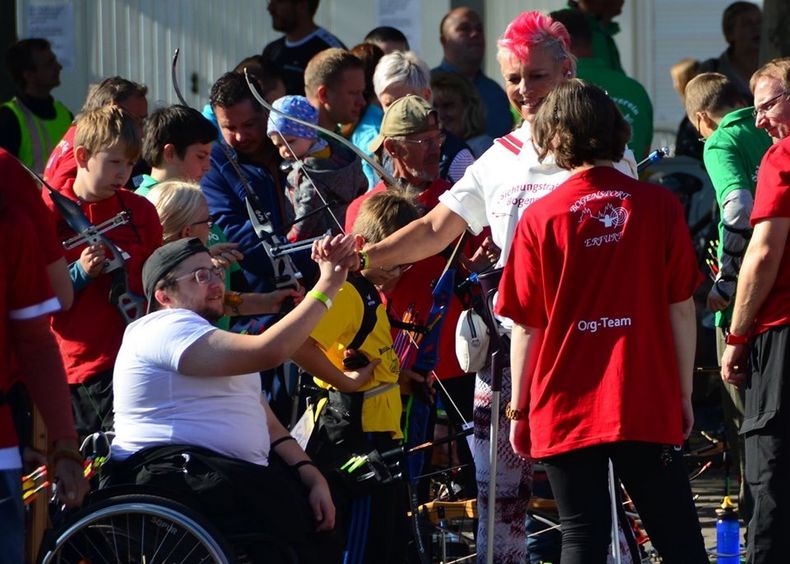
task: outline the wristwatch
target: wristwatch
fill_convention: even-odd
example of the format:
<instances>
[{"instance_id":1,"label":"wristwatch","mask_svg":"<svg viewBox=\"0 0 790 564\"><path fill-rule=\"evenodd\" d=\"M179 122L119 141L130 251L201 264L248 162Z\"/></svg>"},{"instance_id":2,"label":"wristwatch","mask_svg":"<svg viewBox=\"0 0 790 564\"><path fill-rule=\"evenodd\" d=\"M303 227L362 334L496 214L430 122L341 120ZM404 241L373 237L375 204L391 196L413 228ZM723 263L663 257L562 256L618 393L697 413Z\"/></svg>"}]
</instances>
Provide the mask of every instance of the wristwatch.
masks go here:
<instances>
[{"instance_id":1,"label":"wristwatch","mask_svg":"<svg viewBox=\"0 0 790 564\"><path fill-rule=\"evenodd\" d=\"M746 335L739 335L729 332L725 335L725 343L728 345L744 345L749 343L750 337Z\"/></svg>"},{"instance_id":2,"label":"wristwatch","mask_svg":"<svg viewBox=\"0 0 790 564\"><path fill-rule=\"evenodd\" d=\"M511 407L510 401L505 406L505 415L507 419L512 420L523 420L527 418L528 414L528 408L515 409Z\"/></svg>"}]
</instances>

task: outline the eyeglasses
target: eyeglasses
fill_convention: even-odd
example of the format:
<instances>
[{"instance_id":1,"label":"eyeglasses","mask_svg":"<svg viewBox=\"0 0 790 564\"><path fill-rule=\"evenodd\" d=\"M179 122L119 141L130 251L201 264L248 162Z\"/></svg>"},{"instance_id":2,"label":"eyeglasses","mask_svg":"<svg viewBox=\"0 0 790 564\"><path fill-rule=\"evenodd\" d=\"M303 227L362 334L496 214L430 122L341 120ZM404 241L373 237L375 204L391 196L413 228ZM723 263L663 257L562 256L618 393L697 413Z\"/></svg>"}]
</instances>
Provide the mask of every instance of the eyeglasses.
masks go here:
<instances>
[{"instance_id":1,"label":"eyeglasses","mask_svg":"<svg viewBox=\"0 0 790 564\"><path fill-rule=\"evenodd\" d=\"M190 278L190 277L194 278L195 282L200 285L205 285L210 283L213 277L220 281L224 280L225 273L224 269L217 267L212 268L202 267L187 274L175 278L174 281L178 281Z\"/></svg>"},{"instance_id":2,"label":"eyeglasses","mask_svg":"<svg viewBox=\"0 0 790 564\"><path fill-rule=\"evenodd\" d=\"M755 118L759 117L761 113L764 115L773 109L783 96L790 94L790 90L784 90L775 96L766 101L758 107L754 108L752 113Z\"/></svg>"},{"instance_id":3,"label":"eyeglasses","mask_svg":"<svg viewBox=\"0 0 790 564\"><path fill-rule=\"evenodd\" d=\"M213 219L211 217L207 218L207 219L191 223L190 226L195 226L203 224L206 224L208 228L212 227L214 223Z\"/></svg>"},{"instance_id":4,"label":"eyeglasses","mask_svg":"<svg viewBox=\"0 0 790 564\"><path fill-rule=\"evenodd\" d=\"M441 146L444 142L447 136L443 133L439 133L438 135L426 138L420 139L414 139L400 138L400 140L406 143L417 145L421 147L432 147Z\"/></svg>"}]
</instances>

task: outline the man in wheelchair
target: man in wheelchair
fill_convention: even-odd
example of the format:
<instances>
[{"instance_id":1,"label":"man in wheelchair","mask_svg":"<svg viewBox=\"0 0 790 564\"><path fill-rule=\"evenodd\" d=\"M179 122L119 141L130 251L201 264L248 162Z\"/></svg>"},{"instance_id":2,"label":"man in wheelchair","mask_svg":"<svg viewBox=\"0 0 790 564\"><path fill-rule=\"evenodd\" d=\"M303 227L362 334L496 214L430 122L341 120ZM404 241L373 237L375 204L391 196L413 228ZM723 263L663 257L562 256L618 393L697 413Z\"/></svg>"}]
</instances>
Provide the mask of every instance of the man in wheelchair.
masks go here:
<instances>
[{"instance_id":1,"label":"man in wheelchair","mask_svg":"<svg viewBox=\"0 0 790 564\"><path fill-rule=\"evenodd\" d=\"M115 438L111 448L112 456L103 485L142 484L170 495L208 517L222 533L263 533L293 547L302 562L338 560L341 546L329 532L334 528L335 510L326 480L275 416L261 393L259 371L280 364L307 339L346 277L346 269L336 268L353 250L352 241L337 237L326 259L317 259L322 274L316 285L296 307L262 335L240 335L218 329L210 323L223 314L224 274L214 266L205 247L196 239L183 239L166 245L154 252L143 267L143 282L150 313L128 327L116 361L114 382ZM301 298L301 294L289 289L272 293L272 306L275 313L287 298ZM371 376L362 369L348 376L365 379Z\"/></svg>"}]
</instances>

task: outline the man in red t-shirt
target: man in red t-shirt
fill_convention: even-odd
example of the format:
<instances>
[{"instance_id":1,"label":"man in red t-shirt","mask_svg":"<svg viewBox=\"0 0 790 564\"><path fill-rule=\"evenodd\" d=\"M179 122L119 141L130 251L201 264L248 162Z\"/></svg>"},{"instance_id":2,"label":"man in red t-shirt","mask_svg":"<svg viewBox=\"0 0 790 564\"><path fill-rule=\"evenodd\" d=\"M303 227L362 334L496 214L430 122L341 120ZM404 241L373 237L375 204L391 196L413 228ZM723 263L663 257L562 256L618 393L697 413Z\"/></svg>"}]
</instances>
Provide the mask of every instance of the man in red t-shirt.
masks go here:
<instances>
[{"instance_id":1,"label":"man in red t-shirt","mask_svg":"<svg viewBox=\"0 0 790 564\"><path fill-rule=\"evenodd\" d=\"M745 416L740 431L745 440L745 479L754 497L754 511L747 530L748 563L759 564L784 561L790 549L790 489L786 484L790 463L790 420L787 375L790 370L790 254L790 103L788 96L790 61L776 58L759 69L752 78L757 126L766 130L776 143L766 153L760 165L751 220L754 230L742 263L730 329L722 359L722 378L728 383L745 386Z\"/></svg>"},{"instance_id":2,"label":"man in red t-shirt","mask_svg":"<svg viewBox=\"0 0 790 564\"><path fill-rule=\"evenodd\" d=\"M436 112L428 102L416 95L408 95L393 102L384 114L379 135L371 142L370 149L373 153L384 151L391 156L395 178L403 182L407 191L415 194L425 213L437 205L441 194L450 188L450 184L439 177L440 154L443 137ZM438 362L433 372L439 378L450 401L445 400L448 415L456 426L471 420L474 389L474 375L465 373L460 367L455 354L455 328L463 307L457 296L453 294L446 312L438 343ZM431 287L438 279L447 263L446 256L438 255L421 260L406 271L387 297L388 311L391 318L419 325L425 325L432 303ZM403 363L410 367L419 349L406 331L395 329L393 337L401 350L397 351ZM352 233L360 205L374 194L388 190L387 185L383 181L370 191L352 201L346 211L345 230ZM487 235L488 231L467 241L464 256L471 256ZM465 445L460 445L463 455L469 457ZM482 261L486 258L481 251Z\"/></svg>"},{"instance_id":3,"label":"man in red t-shirt","mask_svg":"<svg viewBox=\"0 0 790 564\"><path fill-rule=\"evenodd\" d=\"M425 212L436 206L440 195L450 187L449 183L439 177L439 164L442 136L436 112L427 101L417 96L411 95L399 99L390 106L384 116L379 134L371 144L370 149L375 152L385 150L392 158L395 177L407 185ZM399 320L405 320L404 315L412 323L423 323L431 305L431 285L440 275L446 264L446 258L439 255L420 261L405 273L388 297L388 308L391 316ZM460 301L454 296L448 309L439 345L440 359L435 372L440 379L445 380L464 375L454 354L454 328L462 309ZM353 232L355 221L361 204L374 194L387 190L387 186L382 180L375 188L352 201L346 212L345 225L346 232ZM467 397L461 398L465 417L471 418L471 390ZM477 248L484 236L478 236L465 247L467 251ZM403 357L413 357L414 352L400 351Z\"/></svg>"},{"instance_id":4,"label":"man in red t-shirt","mask_svg":"<svg viewBox=\"0 0 790 564\"><path fill-rule=\"evenodd\" d=\"M790 139L786 138L768 150L760 166L751 220L754 230L741 269L732 320L722 361L722 378L731 384L746 385L746 414L740 431L745 437L746 465L746 480L755 498L754 513L748 529L747 544L755 562L775 562L790 549L786 533L790 528L790 491L785 484L790 453L786 445L790 437L790 414L786 413L790 390L786 381L790 365L788 357L790 332L790 169Z\"/></svg>"}]
</instances>

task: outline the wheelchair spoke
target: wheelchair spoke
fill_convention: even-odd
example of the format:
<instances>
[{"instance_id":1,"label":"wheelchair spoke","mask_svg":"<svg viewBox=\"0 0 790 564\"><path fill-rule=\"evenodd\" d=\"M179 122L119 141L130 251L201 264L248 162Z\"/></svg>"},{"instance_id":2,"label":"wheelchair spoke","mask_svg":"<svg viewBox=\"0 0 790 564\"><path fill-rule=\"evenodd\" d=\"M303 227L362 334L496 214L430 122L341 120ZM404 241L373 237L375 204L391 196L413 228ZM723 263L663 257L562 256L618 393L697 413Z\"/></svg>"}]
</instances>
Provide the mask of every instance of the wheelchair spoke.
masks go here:
<instances>
[{"instance_id":1,"label":"wheelchair spoke","mask_svg":"<svg viewBox=\"0 0 790 564\"><path fill-rule=\"evenodd\" d=\"M198 544L194 544L188 553L183 557L182 562L190 562L189 558L192 554L198 548Z\"/></svg>"},{"instance_id":2,"label":"wheelchair spoke","mask_svg":"<svg viewBox=\"0 0 790 564\"><path fill-rule=\"evenodd\" d=\"M62 529L55 538L54 546L48 550L42 559L43 564L55 562L82 562L116 564L123 562L131 564L167 564L201 562L229 563L228 551L212 527L190 509L170 500L143 494L128 494L98 502L94 506L88 506Z\"/></svg>"},{"instance_id":3,"label":"wheelchair spoke","mask_svg":"<svg viewBox=\"0 0 790 564\"><path fill-rule=\"evenodd\" d=\"M85 539L92 548L94 552L94 554L101 555L102 551L96 546L91 537L92 527L83 533ZM102 528L101 526L97 526L97 533L100 539L107 543L105 536L101 530ZM82 557L90 560L89 556L81 555ZM104 561L109 563L109 561L104 557Z\"/></svg>"},{"instance_id":4,"label":"wheelchair spoke","mask_svg":"<svg viewBox=\"0 0 790 564\"><path fill-rule=\"evenodd\" d=\"M146 556L144 552L145 542L145 534L146 530L144 526L145 516L141 516L140 523L140 528L141 532L140 539L140 556L141 564L147 564L147 560Z\"/></svg>"},{"instance_id":5,"label":"wheelchair spoke","mask_svg":"<svg viewBox=\"0 0 790 564\"><path fill-rule=\"evenodd\" d=\"M154 553L151 557L150 564L155 564L156 558L166 539L159 540L159 532L157 529L157 534L156 541L153 545L157 548ZM167 562L164 559L163 562Z\"/></svg>"},{"instance_id":6,"label":"wheelchair spoke","mask_svg":"<svg viewBox=\"0 0 790 564\"><path fill-rule=\"evenodd\" d=\"M184 531L181 535L181 536L178 540L172 547L166 558L165 557L164 562L169 562L171 557L174 553L180 544L187 535L187 531Z\"/></svg>"}]
</instances>

